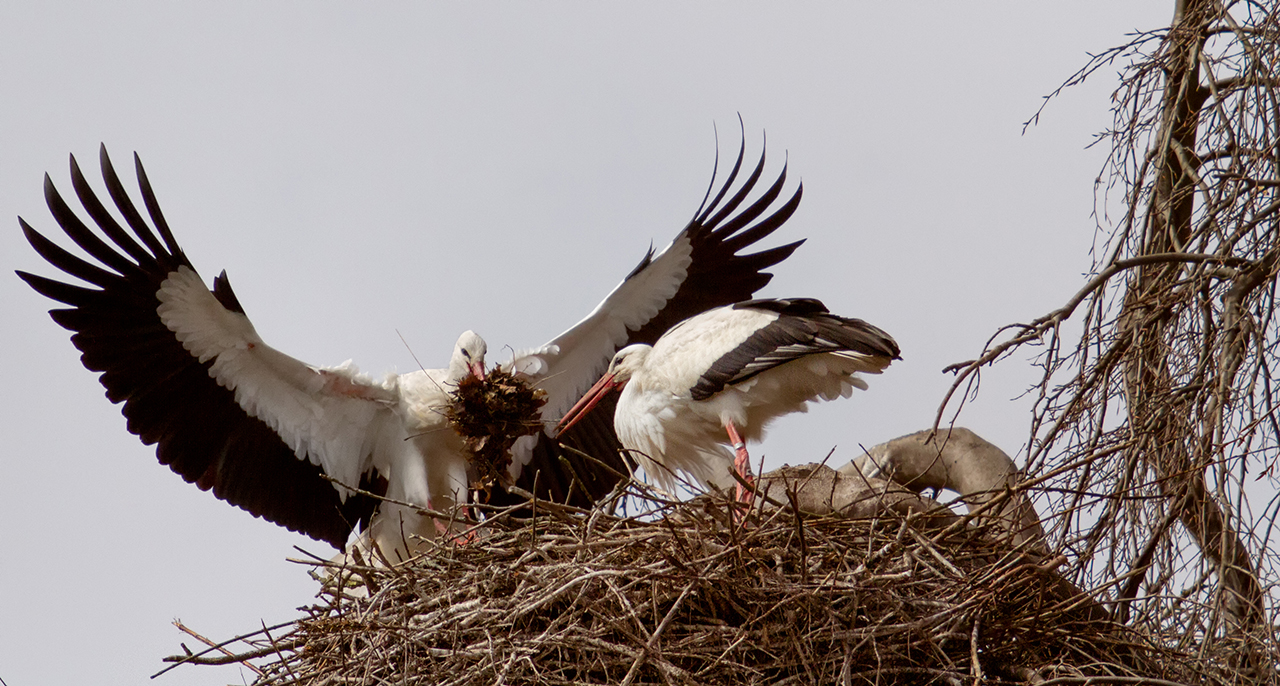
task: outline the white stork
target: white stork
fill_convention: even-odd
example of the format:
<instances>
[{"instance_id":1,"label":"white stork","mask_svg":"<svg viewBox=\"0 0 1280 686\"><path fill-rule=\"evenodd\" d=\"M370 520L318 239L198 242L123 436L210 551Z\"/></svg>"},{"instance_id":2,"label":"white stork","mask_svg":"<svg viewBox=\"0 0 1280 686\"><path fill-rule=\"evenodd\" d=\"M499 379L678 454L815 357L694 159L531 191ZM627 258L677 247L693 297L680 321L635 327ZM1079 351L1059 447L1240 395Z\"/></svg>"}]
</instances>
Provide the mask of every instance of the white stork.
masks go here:
<instances>
[{"instance_id":1,"label":"white stork","mask_svg":"<svg viewBox=\"0 0 1280 686\"><path fill-rule=\"evenodd\" d=\"M471 331L461 335L448 368L370 379L349 363L335 367L312 366L271 348L259 338L223 272L208 289L174 238L136 154L136 173L149 223L126 192L103 147L99 155L106 188L122 222L107 209L71 158L71 177L77 198L100 232L89 230L45 176L46 202L61 228L92 260L72 255L19 219L28 241L50 264L91 285L86 287L18 271L18 275L37 291L70 307L49 312L56 322L71 331L85 367L97 372L111 402L122 403L129 431L156 447L157 458L187 481L254 515L342 548L352 530L364 525L387 552L403 555L411 536L430 538L444 527L414 510L352 492L346 485L413 505L445 510L465 500L469 481L461 438L444 428L443 411L454 385L467 374L483 375L486 343ZM604 465L569 458L572 474L561 467L561 448L548 436L555 418L600 374L617 348L639 341L653 341L674 323L708 308L748 297L772 278L764 269L786 259L803 241L740 256L738 252L771 234L792 215L802 195L799 187L780 207L773 206L784 184L786 171L752 203L742 206L760 176L765 160L733 191L745 150L745 140L733 170L713 199L710 191L693 219L661 254L650 253L588 317L549 343L517 357L513 366L548 389L547 433L520 443L512 470L520 485L561 501L588 502L610 491L624 465L616 456L617 439L608 423L587 427L568 442L606 457Z\"/></svg>"},{"instance_id":2,"label":"white stork","mask_svg":"<svg viewBox=\"0 0 1280 686\"><path fill-rule=\"evenodd\" d=\"M831 315L820 301L813 299L754 300L716 308L688 319L667 331L654 345L634 344L617 351L604 375L560 421L564 430L574 425L611 391L622 388L613 419L618 437L627 450L662 489L674 494L674 474L682 471L704 486L726 488L735 483L730 470L750 478L746 440L759 441L769 421L785 414L807 411L807 402L850 396L853 388L868 388L858 373L879 373L900 355L896 342L885 332L861 320ZM738 498L748 500L739 484Z\"/></svg>"}]
</instances>

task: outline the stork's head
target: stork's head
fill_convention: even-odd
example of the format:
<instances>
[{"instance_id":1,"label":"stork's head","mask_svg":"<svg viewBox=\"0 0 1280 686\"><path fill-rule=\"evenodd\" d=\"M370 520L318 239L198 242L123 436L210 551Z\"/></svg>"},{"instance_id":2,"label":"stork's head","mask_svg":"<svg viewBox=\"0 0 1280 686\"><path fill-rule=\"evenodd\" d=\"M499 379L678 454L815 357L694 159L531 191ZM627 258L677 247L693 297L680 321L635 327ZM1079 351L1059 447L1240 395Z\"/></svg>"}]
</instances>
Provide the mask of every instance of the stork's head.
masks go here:
<instances>
[{"instance_id":1,"label":"stork's head","mask_svg":"<svg viewBox=\"0 0 1280 686\"><path fill-rule=\"evenodd\" d=\"M617 351L610 363L606 376L611 376L613 388L621 389L631 379L634 373L644 365L653 346L645 344L633 344Z\"/></svg>"},{"instance_id":2,"label":"stork's head","mask_svg":"<svg viewBox=\"0 0 1280 686\"><path fill-rule=\"evenodd\" d=\"M567 430L583 418L600 400L611 392L623 388L637 370L641 368L648 356L651 346L644 344L634 344L617 351L605 373L564 416L557 425L557 434Z\"/></svg>"},{"instance_id":3,"label":"stork's head","mask_svg":"<svg viewBox=\"0 0 1280 686\"><path fill-rule=\"evenodd\" d=\"M468 375L472 375L481 380L485 379L485 356L487 352L487 345L481 337L472 331L468 330L461 335L457 341L450 361L449 372L451 378L459 380Z\"/></svg>"}]
</instances>

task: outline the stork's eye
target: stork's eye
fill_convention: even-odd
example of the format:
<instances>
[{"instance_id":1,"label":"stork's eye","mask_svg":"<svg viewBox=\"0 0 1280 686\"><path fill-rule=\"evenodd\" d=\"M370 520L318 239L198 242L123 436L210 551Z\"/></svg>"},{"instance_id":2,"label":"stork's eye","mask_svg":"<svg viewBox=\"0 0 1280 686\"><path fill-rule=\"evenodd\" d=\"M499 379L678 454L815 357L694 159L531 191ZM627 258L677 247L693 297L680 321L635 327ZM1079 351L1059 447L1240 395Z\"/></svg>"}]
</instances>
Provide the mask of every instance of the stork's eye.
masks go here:
<instances>
[{"instance_id":1,"label":"stork's eye","mask_svg":"<svg viewBox=\"0 0 1280 686\"><path fill-rule=\"evenodd\" d=\"M471 359L471 355L466 349L462 349L461 352L464 357L468 359Z\"/></svg>"}]
</instances>

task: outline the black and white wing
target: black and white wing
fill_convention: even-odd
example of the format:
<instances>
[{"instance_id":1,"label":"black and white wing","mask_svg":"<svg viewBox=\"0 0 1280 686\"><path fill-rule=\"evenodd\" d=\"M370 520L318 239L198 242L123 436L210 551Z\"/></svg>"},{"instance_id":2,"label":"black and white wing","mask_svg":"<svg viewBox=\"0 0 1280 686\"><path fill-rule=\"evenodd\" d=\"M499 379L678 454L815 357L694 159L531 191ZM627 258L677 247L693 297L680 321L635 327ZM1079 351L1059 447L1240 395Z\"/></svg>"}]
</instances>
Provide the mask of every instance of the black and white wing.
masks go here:
<instances>
[{"instance_id":1,"label":"black and white wing","mask_svg":"<svg viewBox=\"0 0 1280 686\"><path fill-rule=\"evenodd\" d=\"M681 321L709 309L749 299L773 277L765 270L790 256L804 240L752 253L738 254L769 236L791 217L802 198L802 184L779 204L786 179L786 164L775 181L747 204L764 171L765 155L735 190L745 155L745 136L734 166L717 191L715 170L709 190L693 219L660 254L651 249L632 272L586 318L539 349L518 353L511 366L533 378L549 395L543 414L548 431L517 444L514 469L523 468L516 483L531 491L536 477L539 495L583 506L607 494L628 468L618 453L620 447L612 423L614 397L601 403L608 403L558 439L596 459L590 461L560 449L548 435L554 424L602 374L617 350L633 343L654 343L664 332Z\"/></svg>"},{"instance_id":2,"label":"black and white wing","mask_svg":"<svg viewBox=\"0 0 1280 686\"><path fill-rule=\"evenodd\" d=\"M726 346L701 346L701 351L715 358L697 362L694 345L684 346L675 337L667 347L684 348L695 357L695 367L701 371L690 390L692 400L705 400L728 386L742 383L766 371L807 356L829 353L858 362L858 371L877 373L899 357L899 347L892 337L880 329L862 320L832 315L821 301L809 298L744 301L722 309L723 316L730 324L713 327L726 334ZM722 312L706 314L708 318Z\"/></svg>"},{"instance_id":3,"label":"black and white wing","mask_svg":"<svg viewBox=\"0 0 1280 686\"><path fill-rule=\"evenodd\" d=\"M72 157L71 176L77 198L101 234L91 231L62 198L46 174L45 193L48 206L63 231L92 259L76 257L19 220L28 241L49 263L90 286L76 285L20 271L18 275L38 292L70 307L51 310L53 320L70 331L86 368L99 373L109 401L122 404L128 430L149 445L155 443L157 458L187 481L252 514L341 548L353 527L369 518L376 503L366 496L353 495L324 478L325 474L344 484L376 490L371 451L398 439L403 430L394 415L395 390L357 375L353 368L317 369L273 349L261 341L222 272L210 292L174 238L135 154L138 181L150 226L129 197L103 148L100 153L103 177L112 201L132 236L96 196Z\"/></svg>"}]
</instances>

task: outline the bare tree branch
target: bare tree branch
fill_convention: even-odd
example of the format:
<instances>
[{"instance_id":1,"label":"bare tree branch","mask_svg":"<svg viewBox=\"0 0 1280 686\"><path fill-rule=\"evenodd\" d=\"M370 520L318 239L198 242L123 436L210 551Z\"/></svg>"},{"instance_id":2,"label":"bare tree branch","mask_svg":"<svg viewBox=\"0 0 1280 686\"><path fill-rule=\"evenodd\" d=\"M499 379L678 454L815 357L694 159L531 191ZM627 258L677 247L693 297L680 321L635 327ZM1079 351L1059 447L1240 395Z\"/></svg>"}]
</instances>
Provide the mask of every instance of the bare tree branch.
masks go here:
<instances>
[{"instance_id":1,"label":"bare tree branch","mask_svg":"<svg viewBox=\"0 0 1280 686\"><path fill-rule=\"evenodd\" d=\"M1028 344L1044 346L1036 360L1043 370L1027 450L1026 475L1039 484L1055 520L1054 539L1072 561L1080 584L1109 593L1121 618L1156 635L1235 642L1244 673L1274 680L1274 616L1266 586L1277 579L1276 557L1266 547L1278 508L1254 512L1249 506L1258 478L1272 479L1280 454L1280 431L1271 371L1280 369L1276 296L1280 257L1280 97L1280 12L1274 3L1178 0L1170 27L1134 35L1129 43L1095 56L1062 87L1074 86L1103 65L1130 59L1113 100L1114 127L1097 137L1112 148L1099 184L1100 244L1091 279L1062 306L1026 324L1008 325L977 358L947 368L957 376L937 415L938 423L981 368L1009 358ZM1120 218L1107 227L1108 207L1122 196Z\"/></svg>"}]
</instances>

